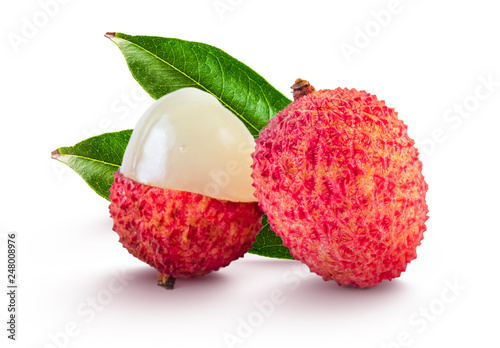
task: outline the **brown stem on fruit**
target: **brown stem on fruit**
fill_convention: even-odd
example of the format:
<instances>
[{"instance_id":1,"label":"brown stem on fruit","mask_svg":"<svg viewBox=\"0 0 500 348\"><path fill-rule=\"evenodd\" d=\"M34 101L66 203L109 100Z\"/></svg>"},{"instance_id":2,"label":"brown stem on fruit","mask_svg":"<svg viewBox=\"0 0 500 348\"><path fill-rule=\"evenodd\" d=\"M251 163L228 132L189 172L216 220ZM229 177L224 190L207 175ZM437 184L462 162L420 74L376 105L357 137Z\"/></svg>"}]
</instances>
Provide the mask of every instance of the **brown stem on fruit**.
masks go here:
<instances>
[{"instance_id":1,"label":"brown stem on fruit","mask_svg":"<svg viewBox=\"0 0 500 348\"><path fill-rule=\"evenodd\" d=\"M315 88L306 80L300 79L299 77L291 87L293 91L293 95L294 101L302 97L315 91Z\"/></svg>"},{"instance_id":2,"label":"brown stem on fruit","mask_svg":"<svg viewBox=\"0 0 500 348\"><path fill-rule=\"evenodd\" d=\"M158 286L160 286L168 290L173 290L176 279L176 278L166 275L161 274L163 273L158 273Z\"/></svg>"},{"instance_id":3,"label":"brown stem on fruit","mask_svg":"<svg viewBox=\"0 0 500 348\"><path fill-rule=\"evenodd\" d=\"M110 39L113 39L114 38L116 33L114 32L108 32L105 34L105 38L106 37Z\"/></svg>"},{"instance_id":4,"label":"brown stem on fruit","mask_svg":"<svg viewBox=\"0 0 500 348\"><path fill-rule=\"evenodd\" d=\"M59 159L60 155L59 149L52 151L51 156L52 159Z\"/></svg>"}]
</instances>

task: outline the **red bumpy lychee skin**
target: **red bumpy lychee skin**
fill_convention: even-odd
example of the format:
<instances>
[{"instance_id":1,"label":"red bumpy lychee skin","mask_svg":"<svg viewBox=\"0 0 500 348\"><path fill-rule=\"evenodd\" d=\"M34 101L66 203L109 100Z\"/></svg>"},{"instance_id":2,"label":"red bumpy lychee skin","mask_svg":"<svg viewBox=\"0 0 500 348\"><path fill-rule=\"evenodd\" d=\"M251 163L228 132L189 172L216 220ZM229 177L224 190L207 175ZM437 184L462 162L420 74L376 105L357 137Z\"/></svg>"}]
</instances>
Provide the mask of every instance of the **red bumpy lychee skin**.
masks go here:
<instances>
[{"instance_id":1,"label":"red bumpy lychee skin","mask_svg":"<svg viewBox=\"0 0 500 348\"><path fill-rule=\"evenodd\" d=\"M191 278L204 275L225 266L244 255L254 241L261 227L262 214L257 202L235 202L219 200L199 194L154 187L136 182L116 172L110 195L110 212L114 222L113 230L117 232L124 247L133 255L159 271L159 285L172 289L175 278Z\"/></svg>"},{"instance_id":2,"label":"red bumpy lychee skin","mask_svg":"<svg viewBox=\"0 0 500 348\"><path fill-rule=\"evenodd\" d=\"M416 247L422 242L428 210L424 196L428 187L421 172L423 167L413 140L408 137L406 125L397 118L397 113L369 93L353 89L315 90L305 80L297 80L293 87L296 100L276 115L260 133L254 154L253 176L256 196L274 231L280 236L295 258L307 264L311 270L327 280L334 280L341 286L372 287L384 280L399 277L410 261L416 258Z\"/></svg>"}]
</instances>

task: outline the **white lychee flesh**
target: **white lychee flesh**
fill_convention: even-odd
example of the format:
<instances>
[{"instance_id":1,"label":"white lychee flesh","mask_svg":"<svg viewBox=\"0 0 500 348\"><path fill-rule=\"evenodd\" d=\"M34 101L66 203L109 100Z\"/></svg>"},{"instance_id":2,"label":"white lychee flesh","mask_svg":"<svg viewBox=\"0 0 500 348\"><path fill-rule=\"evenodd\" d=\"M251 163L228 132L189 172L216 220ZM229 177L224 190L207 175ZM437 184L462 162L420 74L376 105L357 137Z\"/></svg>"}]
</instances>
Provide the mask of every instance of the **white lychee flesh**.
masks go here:
<instances>
[{"instance_id":1,"label":"white lychee flesh","mask_svg":"<svg viewBox=\"0 0 500 348\"><path fill-rule=\"evenodd\" d=\"M227 109L212 95L195 88L184 88L168 94L157 100L142 116L132 134L124 155L120 171L125 176L140 183L152 186L196 193L218 199L239 202L248 202L255 201L251 166L252 162L251 155L255 147L254 139L246 127L232 112Z\"/></svg>"}]
</instances>

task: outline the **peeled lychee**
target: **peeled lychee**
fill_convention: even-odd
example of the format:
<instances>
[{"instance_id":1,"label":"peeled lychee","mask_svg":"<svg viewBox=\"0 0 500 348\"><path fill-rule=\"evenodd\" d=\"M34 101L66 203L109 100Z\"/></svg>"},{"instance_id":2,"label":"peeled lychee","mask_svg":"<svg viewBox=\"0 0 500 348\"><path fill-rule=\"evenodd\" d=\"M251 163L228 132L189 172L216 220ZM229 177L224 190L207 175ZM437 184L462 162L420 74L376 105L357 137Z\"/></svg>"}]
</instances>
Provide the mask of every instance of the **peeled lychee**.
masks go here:
<instances>
[{"instance_id":1,"label":"peeled lychee","mask_svg":"<svg viewBox=\"0 0 500 348\"><path fill-rule=\"evenodd\" d=\"M295 101L278 113L260 133L254 155L253 175L256 196L273 229L290 249L292 255L306 264L325 280L334 280L341 286L372 287L387 279L399 277L410 261L416 258L416 247L421 243L428 211L425 196L428 187L421 172L422 166L413 140L408 137L407 126L397 118L397 113L374 95L353 89L315 90L307 81L298 79L293 87Z\"/></svg>"},{"instance_id":2,"label":"peeled lychee","mask_svg":"<svg viewBox=\"0 0 500 348\"><path fill-rule=\"evenodd\" d=\"M194 88L184 88L160 98L142 116L132 134L126 149L121 167L115 174L115 180L111 189L110 213L114 221L113 230L117 232L124 247L133 255L158 270L159 285L172 289L176 278L192 278L217 270L242 256L254 241L261 227L262 213L253 194L251 171L251 157L255 144L252 136L242 123L213 96Z\"/></svg>"}]
</instances>

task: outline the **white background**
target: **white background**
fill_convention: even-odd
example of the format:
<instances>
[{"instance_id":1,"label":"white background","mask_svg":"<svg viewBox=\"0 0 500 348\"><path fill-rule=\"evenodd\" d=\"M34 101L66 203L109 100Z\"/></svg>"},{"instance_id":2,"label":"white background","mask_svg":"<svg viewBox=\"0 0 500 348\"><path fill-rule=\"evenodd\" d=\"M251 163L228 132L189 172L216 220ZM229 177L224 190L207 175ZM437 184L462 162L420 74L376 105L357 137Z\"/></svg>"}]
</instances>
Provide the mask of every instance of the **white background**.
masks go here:
<instances>
[{"instance_id":1,"label":"white background","mask_svg":"<svg viewBox=\"0 0 500 348\"><path fill-rule=\"evenodd\" d=\"M500 347L497 316L500 306L498 293L499 197L500 59L498 5L492 0L459 1L401 0L395 8L389 0L331 1L273 1L256 0L154 1L71 1L43 9L48 0L3 1L0 10L1 35L0 214L0 283L6 288L6 232L17 231L19 252L18 339L15 343L6 339L7 296L0 295L0 347L26 347L228 347L225 337L239 338L234 347ZM156 272L127 253L112 230L107 201L95 194L80 177L50 157L51 151L61 146L70 146L94 134L131 128L152 100L141 93L117 47L102 35L108 31L173 37L213 44L246 63L289 96L289 87L297 77L308 79L318 88L348 87L367 90L397 109L423 154L424 173L430 188L427 197L431 217L417 256L400 278L368 290L342 288L307 271L297 261L282 261L248 255L215 274L188 281L179 280L171 293L155 285ZM222 14L213 7L217 3L229 6ZM280 302L269 305L274 293L281 293ZM356 53L344 54L341 48L350 45ZM267 305L263 316L256 303ZM462 117L452 110L465 109Z\"/></svg>"}]
</instances>

